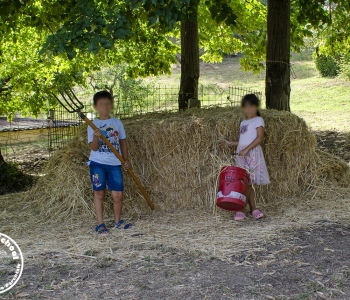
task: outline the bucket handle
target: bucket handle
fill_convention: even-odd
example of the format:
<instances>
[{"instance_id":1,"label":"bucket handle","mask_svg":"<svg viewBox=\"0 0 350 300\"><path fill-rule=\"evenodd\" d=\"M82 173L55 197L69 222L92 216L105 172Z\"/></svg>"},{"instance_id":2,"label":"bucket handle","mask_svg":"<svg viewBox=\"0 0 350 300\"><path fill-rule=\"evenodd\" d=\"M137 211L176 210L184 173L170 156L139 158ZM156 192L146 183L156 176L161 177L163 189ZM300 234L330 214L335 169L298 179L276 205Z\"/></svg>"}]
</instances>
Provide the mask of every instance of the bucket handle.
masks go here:
<instances>
[{"instance_id":1,"label":"bucket handle","mask_svg":"<svg viewBox=\"0 0 350 300\"><path fill-rule=\"evenodd\" d=\"M247 159L247 156L243 156L243 158L244 158L247 165L249 169L249 173L251 169L251 168ZM232 157L233 156L237 157L238 155L238 153L234 153L230 156Z\"/></svg>"}]
</instances>

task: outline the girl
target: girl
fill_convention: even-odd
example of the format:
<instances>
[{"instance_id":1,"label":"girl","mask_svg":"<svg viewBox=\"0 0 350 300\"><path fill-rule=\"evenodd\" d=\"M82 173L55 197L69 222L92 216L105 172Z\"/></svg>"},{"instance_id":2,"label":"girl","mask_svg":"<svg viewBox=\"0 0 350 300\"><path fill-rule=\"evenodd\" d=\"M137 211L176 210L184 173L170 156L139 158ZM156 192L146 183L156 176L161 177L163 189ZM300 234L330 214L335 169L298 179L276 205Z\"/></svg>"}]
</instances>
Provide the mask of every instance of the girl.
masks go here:
<instances>
[{"instance_id":1,"label":"girl","mask_svg":"<svg viewBox=\"0 0 350 300\"><path fill-rule=\"evenodd\" d=\"M264 214L256 208L255 201L255 194L252 184L265 185L270 183L269 177L266 165L261 146L260 145L264 137L264 121L259 112L259 100L255 94L247 94L242 98L241 106L246 118L240 125L240 133L239 142L232 142L225 140L225 143L229 146L236 146L238 155L236 159L236 165L250 171L250 182L246 194L246 200L249 205L252 216L256 219L263 218ZM246 216L244 211L240 211L235 214L234 220L239 221L245 220Z\"/></svg>"}]
</instances>

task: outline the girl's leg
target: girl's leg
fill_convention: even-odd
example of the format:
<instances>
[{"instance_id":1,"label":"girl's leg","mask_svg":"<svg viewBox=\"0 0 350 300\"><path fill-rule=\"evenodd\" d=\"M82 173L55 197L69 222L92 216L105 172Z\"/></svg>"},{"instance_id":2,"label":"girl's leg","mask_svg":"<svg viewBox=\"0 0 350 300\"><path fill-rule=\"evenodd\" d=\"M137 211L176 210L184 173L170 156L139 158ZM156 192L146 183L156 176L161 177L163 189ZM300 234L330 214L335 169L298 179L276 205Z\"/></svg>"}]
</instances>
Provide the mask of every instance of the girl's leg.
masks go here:
<instances>
[{"instance_id":1,"label":"girl's leg","mask_svg":"<svg viewBox=\"0 0 350 300\"><path fill-rule=\"evenodd\" d=\"M250 211L252 212L256 209L255 196L255 192L253 188L252 189L252 185L249 185L247 191L247 195L246 197L248 205L249 203Z\"/></svg>"},{"instance_id":2,"label":"girl's leg","mask_svg":"<svg viewBox=\"0 0 350 300\"><path fill-rule=\"evenodd\" d=\"M120 221L122 209L123 199L123 192L119 191L112 191L113 204L114 216L114 222L116 225Z\"/></svg>"},{"instance_id":3,"label":"girl's leg","mask_svg":"<svg viewBox=\"0 0 350 300\"><path fill-rule=\"evenodd\" d=\"M105 196L105 190L100 190L98 191L94 191L94 203L95 211L97 219L97 224L102 224L103 222L103 204Z\"/></svg>"},{"instance_id":4,"label":"girl's leg","mask_svg":"<svg viewBox=\"0 0 350 300\"><path fill-rule=\"evenodd\" d=\"M234 216L234 220L239 221L243 221L246 217L245 213L245 209L244 209L240 211L237 211ZM250 206L250 198L251 196L250 191L250 187L252 186L248 186L246 194L246 204L247 202Z\"/></svg>"},{"instance_id":5,"label":"girl's leg","mask_svg":"<svg viewBox=\"0 0 350 300\"><path fill-rule=\"evenodd\" d=\"M246 194L250 196L247 199L248 205L249 203L251 213L254 218L258 220L264 216L264 214L256 208L255 197L255 192L251 185L250 185L248 190Z\"/></svg>"}]
</instances>

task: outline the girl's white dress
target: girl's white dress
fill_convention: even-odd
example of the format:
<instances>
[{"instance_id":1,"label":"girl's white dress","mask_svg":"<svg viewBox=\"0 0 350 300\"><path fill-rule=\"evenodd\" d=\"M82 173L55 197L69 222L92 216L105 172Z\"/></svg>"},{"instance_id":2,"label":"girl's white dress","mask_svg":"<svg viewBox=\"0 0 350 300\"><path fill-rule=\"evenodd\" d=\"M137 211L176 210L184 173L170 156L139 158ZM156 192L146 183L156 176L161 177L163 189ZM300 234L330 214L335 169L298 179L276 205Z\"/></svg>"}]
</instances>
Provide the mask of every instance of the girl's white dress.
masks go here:
<instances>
[{"instance_id":1,"label":"girl's white dress","mask_svg":"<svg viewBox=\"0 0 350 300\"><path fill-rule=\"evenodd\" d=\"M266 165L262 149L260 145L250 150L246 157L236 156L236 165L245 169L250 173L250 184L265 185L270 183L269 176ZM257 128L262 126L263 127L265 126L263 118L257 115L257 117L247 120L242 121L240 125L240 132L239 143L237 149L237 153L246 148L250 144L257 138Z\"/></svg>"}]
</instances>

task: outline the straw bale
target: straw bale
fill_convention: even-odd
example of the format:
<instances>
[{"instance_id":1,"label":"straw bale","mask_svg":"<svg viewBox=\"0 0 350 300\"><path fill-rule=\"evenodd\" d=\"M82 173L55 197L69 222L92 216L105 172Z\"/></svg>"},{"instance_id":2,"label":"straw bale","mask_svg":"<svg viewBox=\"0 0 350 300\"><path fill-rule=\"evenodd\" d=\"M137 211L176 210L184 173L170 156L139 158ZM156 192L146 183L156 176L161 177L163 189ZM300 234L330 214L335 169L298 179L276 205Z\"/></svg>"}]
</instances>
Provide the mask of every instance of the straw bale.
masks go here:
<instances>
[{"instance_id":1,"label":"straw bale","mask_svg":"<svg viewBox=\"0 0 350 300\"><path fill-rule=\"evenodd\" d=\"M157 210L169 211L193 208L202 208L212 212L214 208L218 172L221 166L235 163L232 157L234 149L225 147L219 141L223 139L238 140L239 124L243 120L239 110L230 108L213 108L211 109L196 109L181 113L155 113L124 120L130 151L130 158L134 170L155 204ZM263 145L266 160L272 184L265 187L256 187L259 201L270 204L277 203L283 204L283 199L300 199L317 186L347 188L350 176L349 167L344 161L317 149L316 140L304 120L290 113L271 110L261 110L266 124L265 139ZM57 152L50 160L46 169L46 175L39 179L37 183L25 196L31 206L35 206L48 217L56 216L83 215L93 214L93 198L88 168L85 164L90 154L86 139L86 127L82 126L81 132L65 148ZM130 215L138 215L150 212L146 202L129 175L125 172L125 193L124 212ZM106 212L111 214L111 201L106 201Z\"/></svg>"}]
</instances>

